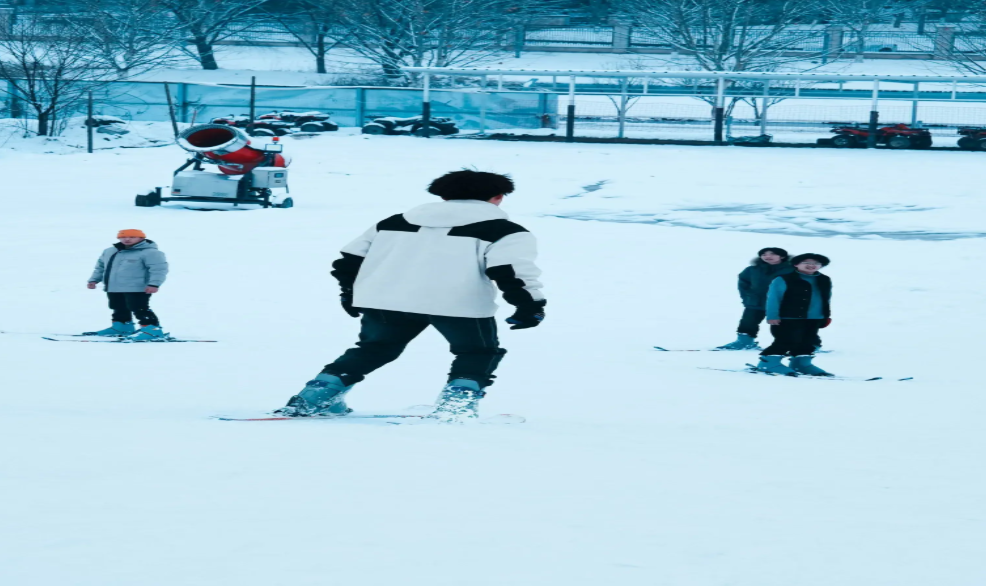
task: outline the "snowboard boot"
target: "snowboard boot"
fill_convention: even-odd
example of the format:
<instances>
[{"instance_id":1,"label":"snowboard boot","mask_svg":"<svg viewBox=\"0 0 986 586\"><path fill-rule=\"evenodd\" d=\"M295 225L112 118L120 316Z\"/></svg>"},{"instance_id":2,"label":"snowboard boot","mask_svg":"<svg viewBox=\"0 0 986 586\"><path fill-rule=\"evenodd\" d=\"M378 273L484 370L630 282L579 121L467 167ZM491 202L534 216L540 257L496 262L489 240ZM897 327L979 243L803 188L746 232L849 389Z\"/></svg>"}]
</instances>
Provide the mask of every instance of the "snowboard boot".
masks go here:
<instances>
[{"instance_id":1,"label":"snowboard boot","mask_svg":"<svg viewBox=\"0 0 986 586\"><path fill-rule=\"evenodd\" d=\"M429 416L445 423L454 423L478 419L478 403L486 394L477 381L466 379L453 379L443 388L438 400L434 412Z\"/></svg>"},{"instance_id":2,"label":"snowboard boot","mask_svg":"<svg viewBox=\"0 0 986 586\"><path fill-rule=\"evenodd\" d=\"M305 417L325 415L345 415L352 411L345 403L345 396L354 385L346 386L338 376L320 372L314 379L307 382L305 388L298 394L290 398L286 406L275 411L274 414L291 417Z\"/></svg>"},{"instance_id":3,"label":"snowboard boot","mask_svg":"<svg viewBox=\"0 0 986 586\"><path fill-rule=\"evenodd\" d=\"M789 376L798 376L798 372L789 367L781 362L783 356L777 355L761 355L759 363L755 369L760 372Z\"/></svg>"},{"instance_id":4,"label":"snowboard boot","mask_svg":"<svg viewBox=\"0 0 986 586\"><path fill-rule=\"evenodd\" d=\"M134 334L127 336L127 340L137 342L149 342L147 341L163 342L170 339L170 335L164 332L160 326L154 325L145 325Z\"/></svg>"},{"instance_id":5,"label":"snowboard boot","mask_svg":"<svg viewBox=\"0 0 986 586\"><path fill-rule=\"evenodd\" d=\"M84 332L82 336L95 336L118 337L128 336L134 333L136 330L133 322L117 322L113 321L111 327L102 330L91 332Z\"/></svg>"},{"instance_id":6,"label":"snowboard boot","mask_svg":"<svg viewBox=\"0 0 986 586\"><path fill-rule=\"evenodd\" d=\"M812 364L813 355L805 355L803 356L796 356L791 358L791 368L798 373L811 376L835 376Z\"/></svg>"},{"instance_id":7,"label":"snowboard boot","mask_svg":"<svg viewBox=\"0 0 986 586\"><path fill-rule=\"evenodd\" d=\"M737 340L722 346L715 348L718 350L741 350L760 349L755 338L747 334L738 333Z\"/></svg>"}]
</instances>

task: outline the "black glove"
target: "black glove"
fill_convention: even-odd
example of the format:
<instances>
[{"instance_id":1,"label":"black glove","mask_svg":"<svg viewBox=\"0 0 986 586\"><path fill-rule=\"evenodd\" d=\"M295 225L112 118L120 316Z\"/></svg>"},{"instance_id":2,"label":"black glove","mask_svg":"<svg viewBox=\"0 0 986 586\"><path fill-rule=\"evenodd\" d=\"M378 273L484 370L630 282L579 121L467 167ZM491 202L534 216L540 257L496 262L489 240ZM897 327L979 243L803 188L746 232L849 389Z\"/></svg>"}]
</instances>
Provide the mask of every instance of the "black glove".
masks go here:
<instances>
[{"instance_id":1,"label":"black glove","mask_svg":"<svg viewBox=\"0 0 986 586\"><path fill-rule=\"evenodd\" d=\"M340 295L341 304L345 312L353 318L358 318L361 314L361 310L353 306L353 292L349 289L343 289Z\"/></svg>"},{"instance_id":2,"label":"black glove","mask_svg":"<svg viewBox=\"0 0 986 586\"><path fill-rule=\"evenodd\" d=\"M545 317L544 307L547 302L543 300L524 306L518 306L514 314L505 320L507 323L512 324L511 330L525 329L536 327L542 322Z\"/></svg>"}]
</instances>

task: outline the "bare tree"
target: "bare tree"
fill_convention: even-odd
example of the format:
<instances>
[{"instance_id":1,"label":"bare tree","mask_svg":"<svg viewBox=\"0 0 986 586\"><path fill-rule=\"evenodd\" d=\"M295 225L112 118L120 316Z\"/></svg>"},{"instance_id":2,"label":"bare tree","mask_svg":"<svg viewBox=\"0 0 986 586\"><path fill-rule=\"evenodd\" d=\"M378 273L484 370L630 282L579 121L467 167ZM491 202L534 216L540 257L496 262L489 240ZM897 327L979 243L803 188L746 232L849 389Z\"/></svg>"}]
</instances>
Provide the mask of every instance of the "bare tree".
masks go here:
<instances>
[{"instance_id":1,"label":"bare tree","mask_svg":"<svg viewBox=\"0 0 986 586\"><path fill-rule=\"evenodd\" d=\"M795 59L784 57L784 53L791 50L803 41L802 35L793 32L792 27L799 22L810 19L817 7L817 0L620 0L620 7L624 13L633 17L640 28L663 44L692 57L700 68L709 71L729 71L768 70Z\"/></svg>"},{"instance_id":2,"label":"bare tree","mask_svg":"<svg viewBox=\"0 0 986 586\"><path fill-rule=\"evenodd\" d=\"M402 66L469 66L489 60L499 50L502 37L532 15L542 10L552 3L535 0L339 0L342 8L340 15L342 24L350 30L347 45L380 66L386 79L391 83L409 82L413 77L403 75Z\"/></svg>"},{"instance_id":3,"label":"bare tree","mask_svg":"<svg viewBox=\"0 0 986 586\"><path fill-rule=\"evenodd\" d=\"M875 25L893 22L895 26L899 26L904 14L914 11L921 5L927 4L927 0L822 0L821 8L830 18L833 23L843 25L851 32L858 59L861 59L867 48L867 39L871 33L871 28Z\"/></svg>"},{"instance_id":4,"label":"bare tree","mask_svg":"<svg viewBox=\"0 0 986 586\"><path fill-rule=\"evenodd\" d=\"M341 19L341 3L337 0L288 0L280 12L271 12L271 18L279 23L307 50L315 57L317 73L327 73L326 60L329 51L342 43L346 36L340 25Z\"/></svg>"},{"instance_id":5,"label":"bare tree","mask_svg":"<svg viewBox=\"0 0 986 586\"><path fill-rule=\"evenodd\" d=\"M135 75L153 68L169 66L181 58L180 50L184 41L181 28L161 0L74 0L64 6L73 8L75 12L67 15L65 20L71 33L88 37L97 50L96 55L106 67L113 69L122 76Z\"/></svg>"},{"instance_id":6,"label":"bare tree","mask_svg":"<svg viewBox=\"0 0 986 586\"><path fill-rule=\"evenodd\" d=\"M951 51L947 53L947 57L953 66L964 74L981 75L986 75L986 61L979 60L986 54L986 30L982 30L986 27L980 23L980 30L963 33L954 38L954 46ZM970 8L969 22L986 23L986 3L981 2L976 6Z\"/></svg>"},{"instance_id":7,"label":"bare tree","mask_svg":"<svg viewBox=\"0 0 986 586\"><path fill-rule=\"evenodd\" d=\"M267 0L160 0L162 6L170 12L191 44L193 49L185 49L186 53L198 60L204 69L214 70L219 68L213 48L217 42L227 39L241 32L253 22L261 18L257 10Z\"/></svg>"},{"instance_id":8,"label":"bare tree","mask_svg":"<svg viewBox=\"0 0 986 586\"><path fill-rule=\"evenodd\" d=\"M116 77L115 72L105 66L97 47L87 36L76 33L62 21L53 21L37 17L20 19L12 31L0 31L0 79L8 83L0 86L0 91L8 94L8 98L25 104L37 122L36 134L46 137L56 133L59 121L78 111L88 92L99 88Z\"/></svg>"}]
</instances>

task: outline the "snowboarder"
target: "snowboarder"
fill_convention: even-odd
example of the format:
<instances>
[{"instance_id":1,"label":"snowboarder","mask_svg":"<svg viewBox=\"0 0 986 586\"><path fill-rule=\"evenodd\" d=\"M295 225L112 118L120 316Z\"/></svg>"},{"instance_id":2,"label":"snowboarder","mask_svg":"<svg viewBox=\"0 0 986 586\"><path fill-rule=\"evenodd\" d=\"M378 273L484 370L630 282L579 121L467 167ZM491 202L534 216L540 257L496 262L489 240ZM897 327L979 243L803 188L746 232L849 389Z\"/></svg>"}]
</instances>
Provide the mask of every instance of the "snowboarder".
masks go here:
<instances>
[{"instance_id":1,"label":"snowboarder","mask_svg":"<svg viewBox=\"0 0 986 586\"><path fill-rule=\"evenodd\" d=\"M788 261L789 256L787 251L778 247L768 247L760 250L757 257L738 276L738 288L744 309L737 331L737 340L716 348L720 350L738 350L759 349L756 339L759 332L759 324L765 319L767 292L771 282L775 277L795 271Z\"/></svg>"},{"instance_id":2,"label":"snowboarder","mask_svg":"<svg viewBox=\"0 0 986 586\"><path fill-rule=\"evenodd\" d=\"M536 238L524 228L511 222L499 206L515 187L509 176L461 169L434 180L427 190L445 201L425 204L381 221L342 249L342 258L334 262L332 274L341 285L341 308L353 318L362 316L359 341L313 379L276 414L291 416L343 415L350 411L344 400L348 391L368 374L397 359L409 343L430 325L446 338L455 357L432 416L447 422L477 417L477 404L493 381L493 373L507 351L499 346L495 320L497 287L516 311L506 320L515 330L537 327L545 317L545 304L536 264Z\"/></svg>"},{"instance_id":3,"label":"snowboarder","mask_svg":"<svg viewBox=\"0 0 986 586\"><path fill-rule=\"evenodd\" d=\"M168 273L168 264L164 253L140 230L128 229L118 232L119 242L103 251L87 284L88 289L94 289L102 281L109 300L109 308L113 310L111 327L93 332L87 332L83 335L125 337L134 341L165 341L170 336L163 332L158 318L149 306L151 295L157 293ZM135 314L141 329L136 329L133 322Z\"/></svg>"},{"instance_id":4,"label":"snowboarder","mask_svg":"<svg viewBox=\"0 0 986 586\"><path fill-rule=\"evenodd\" d=\"M830 264L830 259L820 254L808 253L795 256L790 261L796 271L774 278L769 287L766 304L766 317L775 341L762 352L757 370L765 372L795 376L802 374L816 376L834 376L812 364L818 331L831 323L830 303L832 287L831 278L820 273L820 269ZM790 356L790 366L782 364L783 356Z\"/></svg>"}]
</instances>

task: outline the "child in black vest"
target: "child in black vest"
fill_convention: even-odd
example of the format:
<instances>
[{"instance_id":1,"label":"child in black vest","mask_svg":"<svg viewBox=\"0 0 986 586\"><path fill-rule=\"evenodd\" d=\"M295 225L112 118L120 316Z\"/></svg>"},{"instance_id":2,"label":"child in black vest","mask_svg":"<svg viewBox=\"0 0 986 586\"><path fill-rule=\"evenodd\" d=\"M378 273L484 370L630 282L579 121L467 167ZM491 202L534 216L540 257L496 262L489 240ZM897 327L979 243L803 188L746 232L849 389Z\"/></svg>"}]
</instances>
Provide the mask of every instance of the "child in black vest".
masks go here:
<instances>
[{"instance_id":1,"label":"child in black vest","mask_svg":"<svg viewBox=\"0 0 986 586\"><path fill-rule=\"evenodd\" d=\"M831 279L817 271L831 263L828 258L820 254L808 253L795 256L790 261L797 271L777 277L772 281L768 290L766 306L767 320L775 341L762 352L757 371L794 376L801 374L816 376L834 376L812 364L818 330L831 324L830 303L832 286ZM790 366L784 365L781 361L784 356L791 356Z\"/></svg>"}]
</instances>

